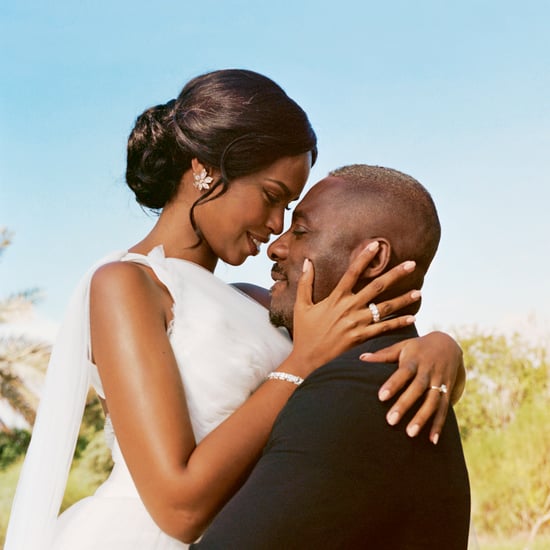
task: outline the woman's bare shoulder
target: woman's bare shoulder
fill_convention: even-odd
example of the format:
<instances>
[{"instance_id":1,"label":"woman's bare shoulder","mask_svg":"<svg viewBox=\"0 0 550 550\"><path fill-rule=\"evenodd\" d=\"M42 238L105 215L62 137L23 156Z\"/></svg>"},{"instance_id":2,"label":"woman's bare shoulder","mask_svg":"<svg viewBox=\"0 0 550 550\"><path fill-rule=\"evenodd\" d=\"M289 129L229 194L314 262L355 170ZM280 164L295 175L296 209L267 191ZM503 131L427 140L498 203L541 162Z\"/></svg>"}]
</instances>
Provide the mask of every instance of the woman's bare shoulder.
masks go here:
<instances>
[{"instance_id":1,"label":"woman's bare shoulder","mask_svg":"<svg viewBox=\"0 0 550 550\"><path fill-rule=\"evenodd\" d=\"M149 298L156 302L159 297L159 292L165 289L150 268L133 262L115 261L100 266L92 276L91 285L91 295L92 301L96 299L105 300L113 305L122 302L132 302L139 299Z\"/></svg>"}]
</instances>

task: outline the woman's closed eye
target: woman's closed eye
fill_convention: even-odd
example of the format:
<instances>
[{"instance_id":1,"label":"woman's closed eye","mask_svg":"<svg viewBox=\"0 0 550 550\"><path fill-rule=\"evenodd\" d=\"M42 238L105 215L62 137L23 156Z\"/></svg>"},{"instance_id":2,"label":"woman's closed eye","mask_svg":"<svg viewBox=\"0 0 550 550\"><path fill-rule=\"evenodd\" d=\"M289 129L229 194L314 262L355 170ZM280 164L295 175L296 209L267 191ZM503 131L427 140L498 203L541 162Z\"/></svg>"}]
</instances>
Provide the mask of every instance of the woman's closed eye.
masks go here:
<instances>
[{"instance_id":1,"label":"woman's closed eye","mask_svg":"<svg viewBox=\"0 0 550 550\"><path fill-rule=\"evenodd\" d=\"M276 206L283 202L283 199L277 195L272 193L268 191L264 191L264 194L266 202L269 206Z\"/></svg>"},{"instance_id":2,"label":"woman's closed eye","mask_svg":"<svg viewBox=\"0 0 550 550\"><path fill-rule=\"evenodd\" d=\"M289 202L284 198L272 193L268 191L264 191L265 198L268 205L273 207L278 206L283 206L284 210L291 211L290 202L294 202L294 200Z\"/></svg>"}]
</instances>

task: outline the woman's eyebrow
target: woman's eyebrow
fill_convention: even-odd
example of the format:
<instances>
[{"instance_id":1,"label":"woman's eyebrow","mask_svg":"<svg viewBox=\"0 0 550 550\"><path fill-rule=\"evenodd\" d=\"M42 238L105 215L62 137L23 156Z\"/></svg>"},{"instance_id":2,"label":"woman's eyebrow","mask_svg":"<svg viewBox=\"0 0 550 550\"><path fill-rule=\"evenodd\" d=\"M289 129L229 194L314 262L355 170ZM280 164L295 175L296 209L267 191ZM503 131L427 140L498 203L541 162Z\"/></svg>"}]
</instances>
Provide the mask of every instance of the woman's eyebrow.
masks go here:
<instances>
[{"instance_id":1,"label":"woman's eyebrow","mask_svg":"<svg viewBox=\"0 0 550 550\"><path fill-rule=\"evenodd\" d=\"M291 192L287 185L283 182L279 180L271 178L266 178L266 181L269 181L276 184L280 186L286 195L286 196L290 197L291 196Z\"/></svg>"}]
</instances>

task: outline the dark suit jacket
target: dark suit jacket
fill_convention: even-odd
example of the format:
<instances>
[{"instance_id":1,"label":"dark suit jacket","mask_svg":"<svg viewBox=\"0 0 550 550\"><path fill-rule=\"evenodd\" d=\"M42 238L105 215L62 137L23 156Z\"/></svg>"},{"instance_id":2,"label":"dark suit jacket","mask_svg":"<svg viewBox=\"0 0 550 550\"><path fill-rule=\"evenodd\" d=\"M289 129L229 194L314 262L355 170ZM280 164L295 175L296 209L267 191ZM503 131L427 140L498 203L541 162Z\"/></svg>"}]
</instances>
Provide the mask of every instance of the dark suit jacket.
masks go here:
<instances>
[{"instance_id":1,"label":"dark suit jacket","mask_svg":"<svg viewBox=\"0 0 550 550\"><path fill-rule=\"evenodd\" d=\"M371 340L351 350L314 372L295 392L278 417L263 455L244 485L220 512L199 542L191 547L197 549L281 550L300 549L395 549L450 550L467 548L470 508L469 482L456 420L451 409L437 447L428 441L427 428L415 438L409 438L404 431L412 412L396 427L390 427L384 419L391 403L381 403L377 397L378 388L396 368L395 364L366 364L357 359L362 351L373 351L416 335L415 328L409 327Z\"/></svg>"}]
</instances>

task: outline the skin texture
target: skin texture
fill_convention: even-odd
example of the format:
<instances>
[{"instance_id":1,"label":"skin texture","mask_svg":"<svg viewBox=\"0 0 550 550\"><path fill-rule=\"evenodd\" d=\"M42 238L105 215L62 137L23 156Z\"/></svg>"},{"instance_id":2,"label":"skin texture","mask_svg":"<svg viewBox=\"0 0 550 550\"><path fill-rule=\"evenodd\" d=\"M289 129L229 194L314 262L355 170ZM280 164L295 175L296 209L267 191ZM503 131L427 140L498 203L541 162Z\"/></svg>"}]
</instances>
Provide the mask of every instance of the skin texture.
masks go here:
<instances>
[{"instance_id":1,"label":"skin texture","mask_svg":"<svg viewBox=\"0 0 550 550\"><path fill-rule=\"evenodd\" d=\"M284 325L291 330L293 326L293 311L296 298L297 283L300 277L304 260L309 259L315 266L316 278L313 290L313 300L318 301L325 298L336 285L349 263L349 259L355 244L350 237L349 218L346 211L331 208L339 190L339 185L330 186L328 180L323 180L313 187L293 212L291 228L268 247L268 256L276 262L272 269L272 277L275 282L271 289L270 316L275 325ZM360 249L369 244L365 242Z\"/></svg>"},{"instance_id":2,"label":"skin texture","mask_svg":"<svg viewBox=\"0 0 550 550\"><path fill-rule=\"evenodd\" d=\"M284 212L289 203L298 199L309 173L311 161L311 154L305 154L295 157L285 157L266 169L251 175L233 181L227 193L217 199L207 202L196 209L196 219L204 239L205 248L210 250L211 258L217 257L232 265L240 265L251 254L256 255L258 251L251 238L266 244L272 234L279 234L283 231Z\"/></svg>"},{"instance_id":3,"label":"skin texture","mask_svg":"<svg viewBox=\"0 0 550 550\"><path fill-rule=\"evenodd\" d=\"M189 170L184 175L175 197L163 210L156 225L146 238L129 250L144 254L160 244L164 246L166 256L186 259L213 271L219 259L232 265L240 265L254 250L250 235L264 242L273 234L279 234L283 227L285 209L291 201L298 198L309 175L311 156L309 153L294 157L284 157L262 171L233 181L224 195L203 204L195 209L197 224L204 237L199 246L195 246L197 238L189 219L189 211L193 202L202 194L193 185L193 171ZM191 163L195 172L199 172L205 167L196 159ZM209 170L212 178L219 178L219 171Z\"/></svg>"},{"instance_id":4,"label":"skin texture","mask_svg":"<svg viewBox=\"0 0 550 550\"><path fill-rule=\"evenodd\" d=\"M192 542L202 533L215 514L240 486L259 456L276 417L297 386L275 380L266 382L231 416L197 445L192 431L181 378L166 332L172 317L172 297L149 268L129 262L118 262L103 266L93 275L90 311L93 358L98 367L106 397L105 407L111 416L123 455L145 506L163 531L185 542ZM284 211L290 201L298 197L309 173L310 154L285 157L258 173L233 181L225 195L196 207L194 215L204 240L196 247L197 237L189 221L189 209L201 193L193 185L193 170L185 172L175 198L165 207L152 231L129 251L145 254L162 243L166 256L189 260L213 272L219 257L227 263L238 264L256 252L251 236L262 241L282 231ZM406 315L374 325L366 304L410 272L401 264L357 293L353 292L359 278L378 251L371 248L359 252L332 293L322 300L311 301L314 271L310 262L302 274L294 273L296 303L294 321L296 339L293 351L277 370L305 377L318 367L365 339L412 322L413 317ZM382 305L384 315L409 306L419 298L409 292ZM197 173L204 167L196 158L191 165ZM456 370L455 363L443 367L444 372ZM209 170L213 178L218 176L215 170Z\"/></svg>"},{"instance_id":5,"label":"skin texture","mask_svg":"<svg viewBox=\"0 0 550 550\"><path fill-rule=\"evenodd\" d=\"M351 260L370 243L378 243L376 255L358 281L360 287L385 271L394 257L393 242L397 243L412 257L415 244L405 224L396 224L394 219L402 217L388 211L382 215L376 202L369 208L364 205L357 210L346 181L336 177L329 177L314 185L294 211L291 228L268 247L268 254L275 263L272 269L272 277L275 282L271 289L270 313L273 324L285 326L293 330L293 311L300 271L306 257L315 265L316 276L313 291L313 301L325 298L332 290ZM464 388L465 372L462 362L462 351L447 334L437 332L416 340L403 342L365 358L372 361L400 361L400 368L381 389L379 394L380 400L386 400L395 394L395 390L418 373L418 360L428 348L432 352L440 351L443 358L454 352L460 368L456 372L434 377L431 372L421 372L387 414L388 423L395 426L407 409L432 385L439 386L443 383L453 390L451 397L453 403L458 400ZM407 433L411 436L417 435L435 409L437 411L430 435L432 442L437 443L449 405L446 394L430 391L424 404L408 425ZM414 284L423 281L423 273L414 272L411 277ZM389 314L384 308L384 303L377 303L382 317ZM397 283L406 289L408 279L404 278ZM390 290L390 295L395 294L395 285Z\"/></svg>"}]
</instances>

